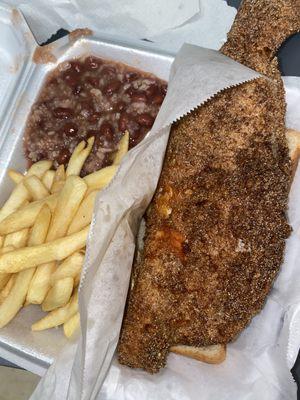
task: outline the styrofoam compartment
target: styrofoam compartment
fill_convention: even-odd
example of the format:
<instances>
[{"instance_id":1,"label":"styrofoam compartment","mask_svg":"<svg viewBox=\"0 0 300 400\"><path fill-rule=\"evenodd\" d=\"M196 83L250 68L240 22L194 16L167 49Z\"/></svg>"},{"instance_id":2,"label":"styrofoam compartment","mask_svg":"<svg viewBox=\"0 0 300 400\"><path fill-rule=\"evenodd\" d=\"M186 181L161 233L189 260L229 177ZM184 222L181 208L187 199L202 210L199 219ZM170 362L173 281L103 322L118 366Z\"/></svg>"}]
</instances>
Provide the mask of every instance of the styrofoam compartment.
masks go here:
<instances>
[{"instance_id":1,"label":"styrofoam compartment","mask_svg":"<svg viewBox=\"0 0 300 400\"><path fill-rule=\"evenodd\" d=\"M22 15L16 10L0 5L0 46L4 61L0 67L0 88L2 95L0 101L0 204L7 198L13 186L5 173L6 168L12 168L22 171L26 171L26 163L23 152L23 133L27 117L33 103L38 94L46 74L63 61L85 55L91 54L108 59L118 61L154 74L160 78L167 80L173 59L173 55L147 49L147 44L123 42L111 37L98 38L93 36L84 36L74 39L74 35L64 37L41 50L46 54L47 50L56 57L56 63L35 63L33 55L39 47L35 41ZM62 329L52 329L40 332L31 332L30 326L44 315L39 306L30 305L19 312L12 322L0 330L0 356L17 365L42 376L66 342Z\"/></svg>"}]
</instances>

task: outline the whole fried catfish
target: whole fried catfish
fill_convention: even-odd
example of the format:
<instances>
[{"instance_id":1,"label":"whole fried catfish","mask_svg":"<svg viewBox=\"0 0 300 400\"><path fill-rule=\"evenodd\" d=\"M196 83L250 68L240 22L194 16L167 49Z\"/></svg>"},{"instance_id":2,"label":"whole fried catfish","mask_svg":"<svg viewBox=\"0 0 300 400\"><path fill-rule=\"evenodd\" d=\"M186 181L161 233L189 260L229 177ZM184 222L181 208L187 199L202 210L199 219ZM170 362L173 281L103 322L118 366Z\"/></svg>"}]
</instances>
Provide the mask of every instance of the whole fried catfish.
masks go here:
<instances>
[{"instance_id":1,"label":"whole fried catfish","mask_svg":"<svg viewBox=\"0 0 300 400\"><path fill-rule=\"evenodd\" d=\"M135 263L134 284L130 294L118 350L120 363L156 372L165 365L168 352L173 345L203 346L231 342L262 308L283 260L285 241L291 232L285 216L291 179L291 168L285 133L285 110L284 89L277 66L276 51L285 38L300 29L300 0L244 0L225 44L221 49L222 53L265 75L261 78L224 91L173 125L163 168L157 190L147 215L145 243L142 259Z\"/></svg>"}]
</instances>

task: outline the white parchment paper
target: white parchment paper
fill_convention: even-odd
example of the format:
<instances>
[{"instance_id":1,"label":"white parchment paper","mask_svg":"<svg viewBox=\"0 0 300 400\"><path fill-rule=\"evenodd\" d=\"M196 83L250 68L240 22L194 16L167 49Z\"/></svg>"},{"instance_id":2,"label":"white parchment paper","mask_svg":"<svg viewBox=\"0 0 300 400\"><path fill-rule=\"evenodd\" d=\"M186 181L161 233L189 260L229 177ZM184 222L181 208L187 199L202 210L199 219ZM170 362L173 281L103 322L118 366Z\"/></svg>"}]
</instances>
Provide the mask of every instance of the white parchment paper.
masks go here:
<instances>
[{"instance_id":1,"label":"white parchment paper","mask_svg":"<svg viewBox=\"0 0 300 400\"><path fill-rule=\"evenodd\" d=\"M186 42L215 49L219 49L222 43L226 39L226 35L232 24L236 11L233 7L228 7L225 0L165 0L161 1L143 0L5 0L8 4L18 6L29 24L38 42L43 43L60 28L71 30L84 27L89 27L98 35L103 33L131 39L147 39L153 41L155 46L175 52Z\"/></svg>"}]
</instances>

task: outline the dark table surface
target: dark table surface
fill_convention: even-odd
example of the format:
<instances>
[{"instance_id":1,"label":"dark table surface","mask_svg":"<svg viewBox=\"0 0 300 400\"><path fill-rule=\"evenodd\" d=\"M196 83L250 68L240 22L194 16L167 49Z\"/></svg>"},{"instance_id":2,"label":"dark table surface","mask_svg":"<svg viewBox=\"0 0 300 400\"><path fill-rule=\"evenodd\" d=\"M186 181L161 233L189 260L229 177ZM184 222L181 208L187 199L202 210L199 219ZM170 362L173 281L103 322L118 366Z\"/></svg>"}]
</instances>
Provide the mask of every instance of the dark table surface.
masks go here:
<instances>
[{"instance_id":1,"label":"dark table surface","mask_svg":"<svg viewBox=\"0 0 300 400\"><path fill-rule=\"evenodd\" d=\"M280 67L283 76L300 76L300 33L295 35L294 35L285 42L278 51L278 55ZM299 388L300 378L300 354L299 352L295 365L291 371ZM60 30L60 31L53 35L48 42L53 41L60 37L65 35L68 32L64 30ZM226 0L228 4L237 8L242 0ZM0 358L0 365L12 367L17 367L13 364L12 364L5 360ZM298 400L300 400L300 392L298 389Z\"/></svg>"}]
</instances>

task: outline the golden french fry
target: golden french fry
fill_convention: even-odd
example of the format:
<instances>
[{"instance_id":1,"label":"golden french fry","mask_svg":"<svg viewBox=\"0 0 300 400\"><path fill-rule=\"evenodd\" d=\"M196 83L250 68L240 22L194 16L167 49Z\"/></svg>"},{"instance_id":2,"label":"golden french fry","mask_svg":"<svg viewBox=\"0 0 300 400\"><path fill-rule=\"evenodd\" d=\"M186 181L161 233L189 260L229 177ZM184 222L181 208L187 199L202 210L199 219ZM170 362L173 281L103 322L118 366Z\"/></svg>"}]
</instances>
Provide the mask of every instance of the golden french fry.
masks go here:
<instances>
[{"instance_id":1,"label":"golden french fry","mask_svg":"<svg viewBox=\"0 0 300 400\"><path fill-rule=\"evenodd\" d=\"M46 171L50 169L52 165L52 161L48 160L42 160L33 164L29 169L26 175L26 177L34 175L38 177L38 178L42 178Z\"/></svg>"},{"instance_id":2,"label":"golden french fry","mask_svg":"<svg viewBox=\"0 0 300 400\"><path fill-rule=\"evenodd\" d=\"M49 206L45 203L38 214L34 224L31 230L30 235L28 241L28 246L32 246L39 245L44 243L46 239L51 219L51 212Z\"/></svg>"},{"instance_id":3,"label":"golden french fry","mask_svg":"<svg viewBox=\"0 0 300 400\"><path fill-rule=\"evenodd\" d=\"M11 289L5 298L2 299L2 303L0 306L0 328L1 328L10 322L18 312L24 303L29 286L35 270L35 268L30 268L13 275L14 279ZM28 244L33 245L37 245L43 243L45 240L50 222L51 214L49 207L44 205L38 215L30 233Z\"/></svg>"},{"instance_id":4,"label":"golden french fry","mask_svg":"<svg viewBox=\"0 0 300 400\"><path fill-rule=\"evenodd\" d=\"M64 333L67 338L70 338L80 327L80 315L78 311L77 313L73 315L70 319L65 322L63 326Z\"/></svg>"},{"instance_id":5,"label":"golden french fry","mask_svg":"<svg viewBox=\"0 0 300 400\"><path fill-rule=\"evenodd\" d=\"M50 191L54 180L55 175L55 171L53 170L49 170L47 171L46 171L42 178L42 182L47 189L48 190Z\"/></svg>"},{"instance_id":6,"label":"golden french fry","mask_svg":"<svg viewBox=\"0 0 300 400\"><path fill-rule=\"evenodd\" d=\"M58 182L53 182L51 189L51 193L56 193L60 192L63 188L65 184L65 181L56 181Z\"/></svg>"},{"instance_id":7,"label":"golden french fry","mask_svg":"<svg viewBox=\"0 0 300 400\"><path fill-rule=\"evenodd\" d=\"M25 300L29 284L31 279L34 272L34 268L30 268L12 276L14 279L11 289L7 295L3 300L0 306L0 328L4 327L8 323L11 321L21 308Z\"/></svg>"},{"instance_id":8,"label":"golden french fry","mask_svg":"<svg viewBox=\"0 0 300 400\"><path fill-rule=\"evenodd\" d=\"M88 234L89 227L87 227L82 230L71 235L58 239L51 242L35 246L26 247L4 254L0 256L0 272L18 272L24 269L33 267L45 263L49 263L53 261L59 261L65 259L73 253L81 249L85 246Z\"/></svg>"},{"instance_id":9,"label":"golden french fry","mask_svg":"<svg viewBox=\"0 0 300 400\"><path fill-rule=\"evenodd\" d=\"M51 212L48 206L45 204L40 211L32 228L28 242L28 246L32 246L39 245L45 242L51 218ZM24 282L23 286L20 281L20 290L19 288L20 293L25 292L25 298L27 296L27 303L33 303L32 298L35 292L32 289L32 283L33 279L36 269L31 267L30 269L19 273L24 275ZM22 273L27 271L31 271L27 273L29 274ZM25 299L23 297L22 305ZM26 291L24 290L26 286Z\"/></svg>"},{"instance_id":10,"label":"golden french fry","mask_svg":"<svg viewBox=\"0 0 300 400\"><path fill-rule=\"evenodd\" d=\"M77 176L69 176L66 181L65 185L58 197L57 205L54 211L49 230L47 237L47 242L56 239L60 238L66 235L69 226L73 219L84 196L87 189L87 186L83 179Z\"/></svg>"},{"instance_id":11,"label":"golden french fry","mask_svg":"<svg viewBox=\"0 0 300 400\"><path fill-rule=\"evenodd\" d=\"M70 176L67 179L63 189L59 195L57 205L53 213L46 240L47 243L65 236L69 225L73 218L83 198L87 188L87 186L83 180L77 176ZM29 292L27 298L27 300L35 304L41 304L45 299L50 287L50 280L52 275L56 268L56 264L55 259L40 265L37 268L31 283ZM57 295L57 289L49 295L49 301L47 301L45 307L48 308L55 304L53 294Z\"/></svg>"},{"instance_id":12,"label":"golden french fry","mask_svg":"<svg viewBox=\"0 0 300 400\"><path fill-rule=\"evenodd\" d=\"M28 239L29 229L27 228L22 229L22 230L8 234L5 238L4 243L4 247L12 246L17 249L18 248L25 247Z\"/></svg>"},{"instance_id":13,"label":"golden french fry","mask_svg":"<svg viewBox=\"0 0 300 400\"><path fill-rule=\"evenodd\" d=\"M0 236L0 250L3 246L4 242L4 236Z\"/></svg>"},{"instance_id":14,"label":"golden french fry","mask_svg":"<svg viewBox=\"0 0 300 400\"><path fill-rule=\"evenodd\" d=\"M49 290L42 304L42 311L51 311L55 309L63 306L67 304L72 294L74 282L72 277L67 277L59 280L55 282L54 286Z\"/></svg>"},{"instance_id":15,"label":"golden french fry","mask_svg":"<svg viewBox=\"0 0 300 400\"><path fill-rule=\"evenodd\" d=\"M32 176L36 176L40 178L46 173L46 171L50 169L52 165L52 162L47 160L43 160L41 161L36 163L31 166L28 171L26 175L26 177ZM11 179L13 181L17 184L21 182L25 177L24 175L19 172L12 169L9 169L7 173L8 173L8 175Z\"/></svg>"},{"instance_id":16,"label":"golden french fry","mask_svg":"<svg viewBox=\"0 0 300 400\"><path fill-rule=\"evenodd\" d=\"M38 266L35 270L35 272L30 284L27 295L27 301L33 304L42 304L49 290L50 286L50 280L52 275L56 268L56 262L48 262L50 263L45 263Z\"/></svg>"},{"instance_id":17,"label":"golden french fry","mask_svg":"<svg viewBox=\"0 0 300 400\"><path fill-rule=\"evenodd\" d=\"M114 176L119 166L115 165L111 165L100 170L92 173L88 175L83 178L87 184L90 191L91 190L98 190L102 189L108 185Z\"/></svg>"},{"instance_id":18,"label":"golden french fry","mask_svg":"<svg viewBox=\"0 0 300 400\"><path fill-rule=\"evenodd\" d=\"M56 207L58 196L57 194L53 194L44 199L33 202L14 212L8 216L2 221L0 223L0 235L3 235L18 231L22 229L31 227L35 223L36 218L44 204L48 205L51 211L54 211L55 206Z\"/></svg>"},{"instance_id":19,"label":"golden french fry","mask_svg":"<svg viewBox=\"0 0 300 400\"><path fill-rule=\"evenodd\" d=\"M80 273L78 274L74 277L74 287L75 289L78 285L79 287L81 275Z\"/></svg>"},{"instance_id":20,"label":"golden french fry","mask_svg":"<svg viewBox=\"0 0 300 400\"><path fill-rule=\"evenodd\" d=\"M87 141L87 147L85 141L80 142L74 150L72 155L69 161L66 173L67 176L74 175L79 175L83 165L90 153L92 149L94 142L94 137L90 137Z\"/></svg>"},{"instance_id":21,"label":"golden french fry","mask_svg":"<svg viewBox=\"0 0 300 400\"><path fill-rule=\"evenodd\" d=\"M0 222L2 221L8 216L13 213L19 208L28 200L30 200L30 195L28 191L24 185L21 181L13 190L10 196L6 202L4 204L0 211Z\"/></svg>"},{"instance_id":22,"label":"golden french fry","mask_svg":"<svg viewBox=\"0 0 300 400\"><path fill-rule=\"evenodd\" d=\"M0 328L4 326L11 321L21 308L26 299L26 296L33 276L35 272L35 268L33 267L22 271L17 274L12 287L7 297L5 298L0 306ZM28 245L32 246L43 244L46 238L51 217L51 211L47 205L44 204L38 215L30 233L28 241Z\"/></svg>"},{"instance_id":23,"label":"golden french fry","mask_svg":"<svg viewBox=\"0 0 300 400\"><path fill-rule=\"evenodd\" d=\"M1 290L0 295L0 304L2 304L8 296L10 293L15 281L16 277L17 274L11 274L7 282L7 283L3 289Z\"/></svg>"},{"instance_id":24,"label":"golden french fry","mask_svg":"<svg viewBox=\"0 0 300 400\"><path fill-rule=\"evenodd\" d=\"M34 201L43 199L44 198L48 196L49 196L49 192L42 182L37 176L33 175L31 176L25 178L27 179L24 179L24 184L31 196Z\"/></svg>"},{"instance_id":25,"label":"golden french fry","mask_svg":"<svg viewBox=\"0 0 300 400\"><path fill-rule=\"evenodd\" d=\"M84 198L79 207L70 225L68 230L68 234L71 234L76 232L82 229L88 225L89 225L92 219L93 212L94 208L95 199L97 194L97 191L92 191Z\"/></svg>"},{"instance_id":26,"label":"golden french fry","mask_svg":"<svg viewBox=\"0 0 300 400\"><path fill-rule=\"evenodd\" d=\"M60 165L55 172L55 175L53 179L53 183L51 189L51 193L56 193L61 190L62 187L66 179L66 176L65 169L64 165Z\"/></svg>"},{"instance_id":27,"label":"golden french fry","mask_svg":"<svg viewBox=\"0 0 300 400\"><path fill-rule=\"evenodd\" d=\"M8 245L10 246L2 247L0 250L0 255L3 254L7 253L16 249L15 248L13 245Z\"/></svg>"},{"instance_id":28,"label":"golden french fry","mask_svg":"<svg viewBox=\"0 0 300 400\"><path fill-rule=\"evenodd\" d=\"M52 194L57 193L61 191L65 183L65 180L60 180L56 181L54 180L51 187L51 192Z\"/></svg>"},{"instance_id":29,"label":"golden french fry","mask_svg":"<svg viewBox=\"0 0 300 400\"><path fill-rule=\"evenodd\" d=\"M113 164L115 165L119 165L124 157L128 151L129 143L129 133L127 130L119 142L118 150L115 156Z\"/></svg>"},{"instance_id":30,"label":"golden french fry","mask_svg":"<svg viewBox=\"0 0 300 400\"><path fill-rule=\"evenodd\" d=\"M2 290L5 286L9 280L11 276L11 274L9 273L0 273L0 290ZM8 247L4 247L0 248L0 255L8 252L14 250L14 247L12 246L6 246Z\"/></svg>"},{"instance_id":31,"label":"golden french fry","mask_svg":"<svg viewBox=\"0 0 300 400\"><path fill-rule=\"evenodd\" d=\"M65 168L63 164L61 165L59 165L59 166L56 170L55 172L54 181L58 181L65 180L66 178Z\"/></svg>"},{"instance_id":32,"label":"golden french fry","mask_svg":"<svg viewBox=\"0 0 300 400\"><path fill-rule=\"evenodd\" d=\"M17 299L14 303L13 298L7 302L4 314L6 323L10 321L17 313L24 302L28 293L35 272L35 268L31 268L20 272L14 286L13 291L14 295ZM28 241L28 246L33 246L43 244L46 238L51 218L51 212L48 206L44 205L40 211L32 228ZM1 322L1 316L0 319Z\"/></svg>"},{"instance_id":33,"label":"golden french fry","mask_svg":"<svg viewBox=\"0 0 300 400\"><path fill-rule=\"evenodd\" d=\"M54 310L50 312L43 318L35 323L31 327L33 331L38 331L58 326L70 319L73 315L77 313L78 309L78 292L76 291L72 296L68 304L63 307Z\"/></svg>"},{"instance_id":34,"label":"golden french fry","mask_svg":"<svg viewBox=\"0 0 300 400\"><path fill-rule=\"evenodd\" d=\"M76 278L80 274L84 260L84 254L81 252L76 252L70 256L63 261L57 268L51 277L51 284L53 285L59 280L68 277Z\"/></svg>"},{"instance_id":35,"label":"golden french fry","mask_svg":"<svg viewBox=\"0 0 300 400\"><path fill-rule=\"evenodd\" d=\"M12 169L9 169L7 173L8 173L8 175L13 182L17 184L21 182L24 178L24 175L20 173L19 172Z\"/></svg>"},{"instance_id":36,"label":"golden french fry","mask_svg":"<svg viewBox=\"0 0 300 400\"><path fill-rule=\"evenodd\" d=\"M0 273L0 291L5 287L11 276L11 274L7 273Z\"/></svg>"}]
</instances>

